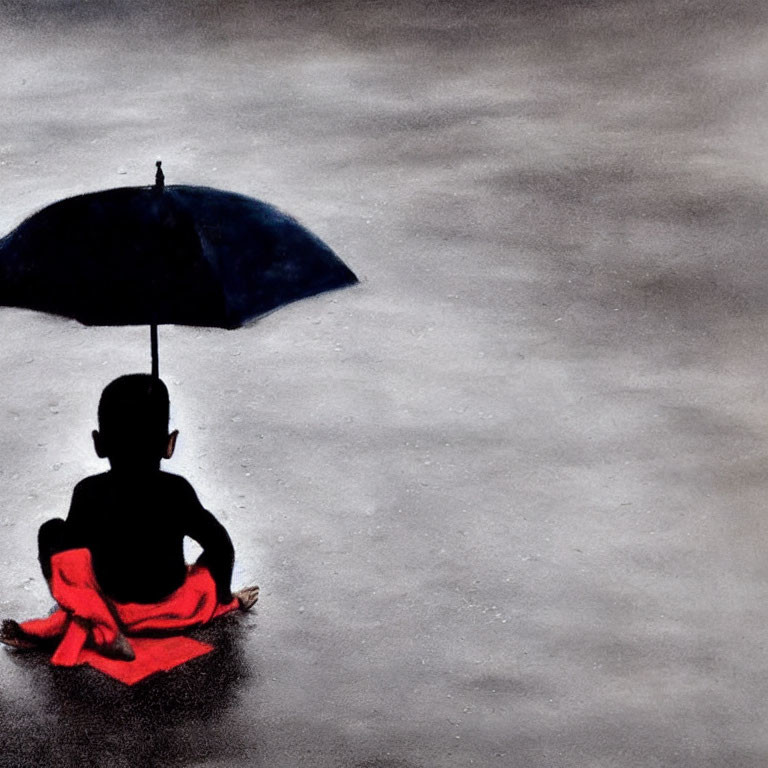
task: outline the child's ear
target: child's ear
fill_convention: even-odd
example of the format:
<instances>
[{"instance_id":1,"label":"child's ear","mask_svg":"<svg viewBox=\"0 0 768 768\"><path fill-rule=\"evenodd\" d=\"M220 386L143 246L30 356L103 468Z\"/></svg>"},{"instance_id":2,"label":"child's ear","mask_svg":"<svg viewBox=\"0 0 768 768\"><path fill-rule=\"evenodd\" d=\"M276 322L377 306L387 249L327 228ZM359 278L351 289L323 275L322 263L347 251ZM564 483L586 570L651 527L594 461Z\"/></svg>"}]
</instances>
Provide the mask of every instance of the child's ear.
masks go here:
<instances>
[{"instance_id":1,"label":"child's ear","mask_svg":"<svg viewBox=\"0 0 768 768\"><path fill-rule=\"evenodd\" d=\"M99 458L106 458L107 456L101 435L97 430L93 430L92 435L94 446L95 452Z\"/></svg>"},{"instance_id":2,"label":"child's ear","mask_svg":"<svg viewBox=\"0 0 768 768\"><path fill-rule=\"evenodd\" d=\"M174 452L177 439L179 434L178 430L174 430L174 431L170 433L168 437L168 441L163 455L163 458L167 459L171 458Z\"/></svg>"}]
</instances>

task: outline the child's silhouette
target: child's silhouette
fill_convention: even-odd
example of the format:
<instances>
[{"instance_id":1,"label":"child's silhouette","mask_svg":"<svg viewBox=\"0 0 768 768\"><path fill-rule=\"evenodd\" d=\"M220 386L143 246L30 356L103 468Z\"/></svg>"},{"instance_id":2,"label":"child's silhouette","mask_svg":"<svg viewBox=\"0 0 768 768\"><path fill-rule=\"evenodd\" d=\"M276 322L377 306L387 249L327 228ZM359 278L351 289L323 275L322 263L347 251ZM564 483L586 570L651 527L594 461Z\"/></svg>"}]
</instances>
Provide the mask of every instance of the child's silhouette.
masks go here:
<instances>
[{"instance_id":1,"label":"child's silhouette","mask_svg":"<svg viewBox=\"0 0 768 768\"><path fill-rule=\"evenodd\" d=\"M193 488L184 478L160 470L161 459L171 459L179 432L168 432L169 400L167 388L161 380L146 374L131 374L112 381L102 393L98 411L99 430L92 433L97 456L110 459L110 471L83 479L75 487L67 520L52 519L41 525L38 538L39 558L43 573L50 584L52 556L60 552L82 548L90 550L94 577L104 598L120 603L158 603L183 585L187 574L183 548L184 536L189 536L204 549L197 563L206 567L213 578L219 603L230 603L235 597L245 611L256 602L259 587L251 587L232 595L230 584L235 553L228 532L200 503ZM5 621L0 636L0 641L19 647L35 644L15 621ZM130 658L130 647L121 635L109 650L116 655Z\"/></svg>"}]
</instances>

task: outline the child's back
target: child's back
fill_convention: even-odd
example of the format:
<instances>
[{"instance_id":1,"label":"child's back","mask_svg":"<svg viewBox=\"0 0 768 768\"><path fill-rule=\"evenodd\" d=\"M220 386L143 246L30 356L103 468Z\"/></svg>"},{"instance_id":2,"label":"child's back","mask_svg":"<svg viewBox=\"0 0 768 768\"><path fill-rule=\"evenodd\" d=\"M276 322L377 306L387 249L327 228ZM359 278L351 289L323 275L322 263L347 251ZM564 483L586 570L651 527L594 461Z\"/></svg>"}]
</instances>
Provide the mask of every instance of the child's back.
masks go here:
<instances>
[{"instance_id":1,"label":"child's back","mask_svg":"<svg viewBox=\"0 0 768 768\"><path fill-rule=\"evenodd\" d=\"M75 488L66 525L69 547L87 547L91 552L94 572L103 593L120 602L155 602L167 596L183 583L186 573L183 546L183 538L188 535L203 547L202 561L208 568L216 583L219 601L231 601L230 582L234 554L231 541L225 529L200 503L191 485L183 477L159 471L123 472L114 470L84 479Z\"/></svg>"}]
</instances>

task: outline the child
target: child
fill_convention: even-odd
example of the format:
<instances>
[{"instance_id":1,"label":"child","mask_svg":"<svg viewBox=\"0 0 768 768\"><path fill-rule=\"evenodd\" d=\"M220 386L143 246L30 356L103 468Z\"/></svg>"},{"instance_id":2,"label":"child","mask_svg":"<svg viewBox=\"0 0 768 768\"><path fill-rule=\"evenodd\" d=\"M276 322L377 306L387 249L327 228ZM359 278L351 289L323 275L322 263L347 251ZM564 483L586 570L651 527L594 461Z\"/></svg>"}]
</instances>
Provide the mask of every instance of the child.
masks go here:
<instances>
[{"instance_id":1,"label":"child","mask_svg":"<svg viewBox=\"0 0 768 768\"><path fill-rule=\"evenodd\" d=\"M179 431L168 433L169 397L163 381L146 374L131 374L112 381L103 391L98 408L99 430L92 433L97 456L110 459L110 471L83 479L75 487L67 520L50 519L39 529L38 546L41 569L50 586L52 577L52 558L63 551L88 549L98 591L107 606L113 603L157 604L168 598L184 584L188 571L184 561L183 538L188 535L204 549L196 565L206 567L215 584L216 599L221 606L236 600L241 610L249 610L258 598L258 587L250 587L232 595L230 584L235 553L228 532L200 503L191 485L183 478L160 470L161 459L171 459ZM16 647L32 647L38 643L16 621L4 621L0 641ZM121 631L101 652L120 658L132 659L131 647Z\"/></svg>"}]
</instances>

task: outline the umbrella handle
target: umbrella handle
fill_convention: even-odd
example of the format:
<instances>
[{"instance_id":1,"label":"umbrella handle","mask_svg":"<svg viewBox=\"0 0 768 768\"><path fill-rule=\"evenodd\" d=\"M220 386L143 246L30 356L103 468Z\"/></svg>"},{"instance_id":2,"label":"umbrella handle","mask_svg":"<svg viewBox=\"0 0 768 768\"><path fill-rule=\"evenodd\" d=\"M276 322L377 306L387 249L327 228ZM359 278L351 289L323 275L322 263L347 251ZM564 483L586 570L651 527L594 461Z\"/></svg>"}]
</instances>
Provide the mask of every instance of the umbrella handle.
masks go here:
<instances>
[{"instance_id":1,"label":"umbrella handle","mask_svg":"<svg viewBox=\"0 0 768 768\"><path fill-rule=\"evenodd\" d=\"M150 327L151 345L152 368L151 373L154 378L159 378L158 342L158 329L156 323L152 323Z\"/></svg>"}]
</instances>

